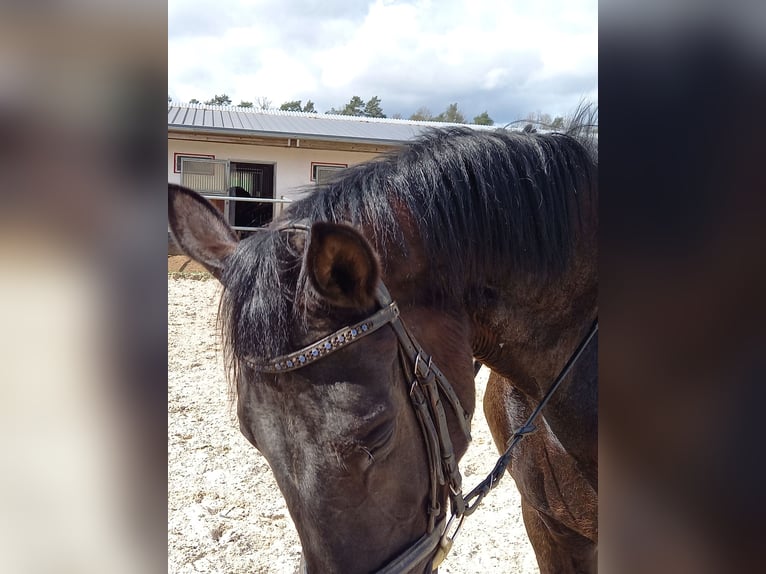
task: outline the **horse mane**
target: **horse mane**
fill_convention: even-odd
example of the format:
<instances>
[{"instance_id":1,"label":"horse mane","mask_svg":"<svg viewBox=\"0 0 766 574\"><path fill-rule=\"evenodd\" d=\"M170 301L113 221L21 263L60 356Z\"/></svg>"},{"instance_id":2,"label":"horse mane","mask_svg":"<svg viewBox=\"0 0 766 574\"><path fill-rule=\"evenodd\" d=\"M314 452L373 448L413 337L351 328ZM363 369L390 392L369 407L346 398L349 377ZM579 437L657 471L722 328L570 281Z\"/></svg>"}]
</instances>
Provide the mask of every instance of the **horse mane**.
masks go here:
<instances>
[{"instance_id":1,"label":"horse mane","mask_svg":"<svg viewBox=\"0 0 766 574\"><path fill-rule=\"evenodd\" d=\"M291 206L285 216L294 220L349 222L368 233L370 240L384 253L396 248L406 255L407 244L396 208L403 205L417 224L427 256L440 274L434 282L443 286L447 297L458 294L449 292L459 277L485 277L494 270L513 270L548 276L554 275L566 267L573 243L573 227L580 222L580 202L594 189L597 159L593 147L581 133L583 126L579 122L565 133L533 134L500 130L483 132L459 126L432 130L399 151L347 169L335 180L318 187L314 193Z\"/></svg>"},{"instance_id":2,"label":"horse mane","mask_svg":"<svg viewBox=\"0 0 766 574\"><path fill-rule=\"evenodd\" d=\"M573 249L575 231L582 220L580 206L586 197L595 205L597 157L596 147L588 133L587 122L595 113L587 108L576 113L576 120L566 133L526 133L503 130L479 131L464 127L433 129L398 151L344 170L338 178L315 188L315 192L292 204L279 220L349 222L363 230L381 253L398 250L407 254L407 241L397 210L403 206L417 223L426 257L434 263L430 284L438 298L467 297L459 278L500 278L511 270L549 279L565 269ZM220 310L226 351L232 360L245 353L268 358L295 349L296 331L307 332L298 300L306 287L291 234L269 228L243 241L232 256L223 278L225 289Z\"/></svg>"}]
</instances>

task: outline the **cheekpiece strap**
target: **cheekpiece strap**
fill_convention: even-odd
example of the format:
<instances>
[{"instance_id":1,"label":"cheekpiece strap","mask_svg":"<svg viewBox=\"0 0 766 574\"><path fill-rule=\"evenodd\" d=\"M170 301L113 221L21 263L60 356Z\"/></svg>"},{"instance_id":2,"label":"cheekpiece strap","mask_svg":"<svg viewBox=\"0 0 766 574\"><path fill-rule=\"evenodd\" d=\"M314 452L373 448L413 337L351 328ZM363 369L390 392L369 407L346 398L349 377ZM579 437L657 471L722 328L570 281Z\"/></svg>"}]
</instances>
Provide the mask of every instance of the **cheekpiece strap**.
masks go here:
<instances>
[{"instance_id":1,"label":"cheekpiece strap","mask_svg":"<svg viewBox=\"0 0 766 574\"><path fill-rule=\"evenodd\" d=\"M296 370L312 363L374 332L383 326L395 320L399 315L399 310L395 302L390 303L365 320L350 326L346 326L316 342L295 352L277 357L265 363L248 360L252 367L258 371L266 373L281 373Z\"/></svg>"}]
</instances>

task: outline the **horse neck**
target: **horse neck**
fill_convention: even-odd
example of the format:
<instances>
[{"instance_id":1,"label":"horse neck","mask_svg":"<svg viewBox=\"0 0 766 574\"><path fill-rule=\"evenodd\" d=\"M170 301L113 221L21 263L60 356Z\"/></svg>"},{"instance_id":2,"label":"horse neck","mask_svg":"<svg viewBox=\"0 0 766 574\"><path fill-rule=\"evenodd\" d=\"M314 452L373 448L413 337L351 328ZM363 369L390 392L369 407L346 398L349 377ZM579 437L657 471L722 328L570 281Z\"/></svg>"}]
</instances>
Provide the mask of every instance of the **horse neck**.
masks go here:
<instances>
[{"instance_id":1,"label":"horse neck","mask_svg":"<svg viewBox=\"0 0 766 574\"><path fill-rule=\"evenodd\" d=\"M598 313L597 293L596 250L592 240L586 245L583 241L576 251L566 271L554 280L540 280L530 276L510 277L501 286L497 280L489 303L482 301L481 307L472 310L474 340L473 345L475 356L493 370L511 380L516 388L533 400L539 400L578 345L587 334Z\"/></svg>"},{"instance_id":2,"label":"horse neck","mask_svg":"<svg viewBox=\"0 0 766 574\"><path fill-rule=\"evenodd\" d=\"M533 409L590 328L597 315L596 238L593 231L586 240L581 236L567 271L555 280L544 281L528 276L498 277L496 270L487 270L486 274L465 279L465 295L454 300L435 302L431 299L436 274L418 241L409 242L406 254L393 245L376 245L384 271L383 279L402 310L402 316L428 350L436 355L437 363L448 376L465 407L472 412L475 398L471 361L472 355L497 373L505 377L526 396ZM597 388L586 380L596 371L594 347L578 361L578 366L544 411L545 419L564 447L585 468L593 467L596 423ZM486 296L474 298L472 294L483 290ZM409 238L419 237L407 228Z\"/></svg>"},{"instance_id":3,"label":"horse neck","mask_svg":"<svg viewBox=\"0 0 766 574\"><path fill-rule=\"evenodd\" d=\"M501 273L495 268L485 270L472 277L454 279L464 293L453 301L442 301L436 305L467 318L471 326L471 342L473 355L494 370L512 380L519 390L534 399L539 399L587 332L597 315L597 239L598 219L597 190L580 196L581 227L574 233L572 255L565 271L554 279L542 279L532 274ZM434 285L434 278L445 275L432 267L436 264L426 254L421 223L402 205L395 205L394 210L406 240L406 247L395 244L376 244L384 272L384 279L390 290L405 308L409 303L427 306L439 298L440 285ZM475 249L485 249L477 241Z\"/></svg>"},{"instance_id":4,"label":"horse neck","mask_svg":"<svg viewBox=\"0 0 766 574\"><path fill-rule=\"evenodd\" d=\"M473 334L473 350L475 357L511 383L524 397L530 409L538 404L566 363L589 332L598 313L595 232L588 242L581 241L565 273L554 280L541 281L531 277L509 277L506 283L495 282L491 302L471 311ZM590 467L597 456L595 450L597 427L597 340L592 342L572 373L561 386L543 412L544 419L563 447L585 467Z\"/></svg>"},{"instance_id":5,"label":"horse neck","mask_svg":"<svg viewBox=\"0 0 766 574\"><path fill-rule=\"evenodd\" d=\"M518 388L533 399L539 399L547 389L547 383L553 379L587 332L597 315L597 214L578 235L569 264L563 274L551 280L525 274L498 275L497 269L488 269L482 274L468 278L455 278L456 283L463 285L463 295L453 300L439 301L439 286L434 286L434 278L443 275L435 271L419 239L418 223L403 209L399 216L406 237L411 238L405 250L400 245L376 245L384 271L384 281L401 306L430 306L445 310L454 316L464 316L468 322L473 355L498 373L513 380Z\"/></svg>"}]
</instances>

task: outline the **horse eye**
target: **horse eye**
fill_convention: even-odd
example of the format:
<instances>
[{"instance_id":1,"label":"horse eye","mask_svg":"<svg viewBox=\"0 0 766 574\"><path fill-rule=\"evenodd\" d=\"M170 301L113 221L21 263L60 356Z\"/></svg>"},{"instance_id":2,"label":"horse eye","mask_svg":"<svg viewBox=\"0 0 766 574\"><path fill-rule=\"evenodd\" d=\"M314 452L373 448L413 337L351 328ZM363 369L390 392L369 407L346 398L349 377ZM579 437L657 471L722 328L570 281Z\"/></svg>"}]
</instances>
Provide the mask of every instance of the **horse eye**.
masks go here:
<instances>
[{"instance_id":1,"label":"horse eye","mask_svg":"<svg viewBox=\"0 0 766 574\"><path fill-rule=\"evenodd\" d=\"M393 420L391 420L379 425L359 441L358 445L374 459L380 458L388 454L393 443L393 439L395 434L395 425Z\"/></svg>"}]
</instances>

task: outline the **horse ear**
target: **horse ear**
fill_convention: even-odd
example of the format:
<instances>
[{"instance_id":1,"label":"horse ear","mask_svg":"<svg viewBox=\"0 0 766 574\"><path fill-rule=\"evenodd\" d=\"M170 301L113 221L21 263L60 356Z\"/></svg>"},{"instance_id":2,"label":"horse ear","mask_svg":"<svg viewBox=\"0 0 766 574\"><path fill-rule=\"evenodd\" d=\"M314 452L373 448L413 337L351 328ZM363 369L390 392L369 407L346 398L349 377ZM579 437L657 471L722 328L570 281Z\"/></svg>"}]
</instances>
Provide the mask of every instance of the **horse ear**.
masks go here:
<instances>
[{"instance_id":1,"label":"horse ear","mask_svg":"<svg viewBox=\"0 0 766 574\"><path fill-rule=\"evenodd\" d=\"M226 258L234 251L238 242L238 238L234 230L230 227L221 214L212 204L195 192L181 186L168 183L168 213L170 228L179 247L188 255L201 264L220 280Z\"/></svg>"},{"instance_id":2,"label":"horse ear","mask_svg":"<svg viewBox=\"0 0 766 574\"><path fill-rule=\"evenodd\" d=\"M306 254L306 262L308 277L314 288L333 305L346 308L369 309L375 302L376 289L380 278L380 266L376 255L369 243L357 230L347 225L319 222L312 225L309 247Z\"/></svg>"}]
</instances>

